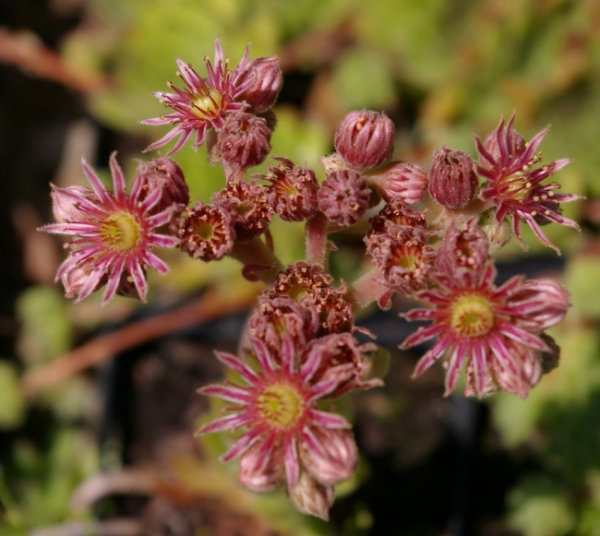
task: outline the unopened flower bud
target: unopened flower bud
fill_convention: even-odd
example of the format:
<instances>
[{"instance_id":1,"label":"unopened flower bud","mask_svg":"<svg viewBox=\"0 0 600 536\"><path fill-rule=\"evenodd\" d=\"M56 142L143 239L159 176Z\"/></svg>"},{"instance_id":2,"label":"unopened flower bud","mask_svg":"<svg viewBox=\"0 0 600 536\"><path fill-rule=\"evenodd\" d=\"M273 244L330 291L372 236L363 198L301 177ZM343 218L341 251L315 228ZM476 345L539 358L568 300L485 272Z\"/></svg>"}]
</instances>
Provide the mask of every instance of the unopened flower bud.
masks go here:
<instances>
[{"instance_id":1,"label":"unopened flower bud","mask_svg":"<svg viewBox=\"0 0 600 536\"><path fill-rule=\"evenodd\" d=\"M267 453L261 452L261 444L253 446L240 457L240 471L239 478L241 483L249 489L258 493L264 493L272 490L285 482L285 474L281 451L274 449Z\"/></svg>"},{"instance_id":2,"label":"unopened flower bud","mask_svg":"<svg viewBox=\"0 0 600 536\"><path fill-rule=\"evenodd\" d=\"M92 189L81 185L74 185L63 188L57 187L51 183L52 210L54 217L57 222L64 222L83 221L90 218L86 211L81 209L81 197L93 202L97 199Z\"/></svg>"},{"instance_id":3,"label":"unopened flower bud","mask_svg":"<svg viewBox=\"0 0 600 536\"><path fill-rule=\"evenodd\" d=\"M521 324L526 325L528 330L537 331L542 331L556 325L562 321L570 305L569 298L569 293L557 282L548 278L537 278L524 281L518 291L511 296L511 301L519 303L521 307L527 307L527 317L521 320Z\"/></svg>"},{"instance_id":4,"label":"unopened flower bud","mask_svg":"<svg viewBox=\"0 0 600 536\"><path fill-rule=\"evenodd\" d=\"M341 120L335 135L334 144L337 151L342 157L348 166L360 171L371 169L383 164L389 157L393 148L395 129L393 123L384 113L363 110L348 113Z\"/></svg>"},{"instance_id":5,"label":"unopened flower bud","mask_svg":"<svg viewBox=\"0 0 600 536\"><path fill-rule=\"evenodd\" d=\"M526 150L526 143L524 139L514 128L514 123L515 115L513 114L505 128L503 118L499 125L491 132L486 137L483 145L485 150L489 153L494 161L501 161L505 156L510 155L510 158L515 158Z\"/></svg>"},{"instance_id":6,"label":"unopened flower bud","mask_svg":"<svg viewBox=\"0 0 600 536\"><path fill-rule=\"evenodd\" d=\"M305 468L312 475L323 485L328 486L336 484L353 476L356 470L358 455L356 443L351 432L347 430L329 430L325 432L315 428L314 437L320 446L319 450L310 448L302 443L299 454Z\"/></svg>"},{"instance_id":7,"label":"unopened flower bud","mask_svg":"<svg viewBox=\"0 0 600 536\"><path fill-rule=\"evenodd\" d=\"M324 486L306 472L302 472L296 485L288 489L289 497L294 506L301 512L318 517L326 521L329 519L329 509L333 503L334 499L334 494L333 487L329 486Z\"/></svg>"},{"instance_id":8,"label":"unopened flower bud","mask_svg":"<svg viewBox=\"0 0 600 536\"><path fill-rule=\"evenodd\" d=\"M487 235L478 225L478 217L473 217L460 226L452 224L447 228L441 245L438 250L435 262L437 270L441 272L458 274L459 270L466 269L479 274L485 269L489 255L489 241Z\"/></svg>"},{"instance_id":9,"label":"unopened flower bud","mask_svg":"<svg viewBox=\"0 0 600 536\"><path fill-rule=\"evenodd\" d=\"M398 199L408 205L413 205L420 202L428 186L428 180L427 173L422 167L405 162L392 162L376 172L373 172L365 174L365 180L375 188L387 202Z\"/></svg>"},{"instance_id":10,"label":"unopened flower bud","mask_svg":"<svg viewBox=\"0 0 600 536\"><path fill-rule=\"evenodd\" d=\"M71 264L68 269L64 270L60 278L65 290L65 296L69 299L74 297L79 293L90 278L90 273L94 271L95 266L92 258L77 264ZM106 284L109 276L103 275L94 286L92 292L97 290L101 287Z\"/></svg>"},{"instance_id":11,"label":"unopened flower bud","mask_svg":"<svg viewBox=\"0 0 600 536\"><path fill-rule=\"evenodd\" d=\"M473 160L467 153L446 148L442 148L434 153L429 174L429 191L432 197L441 205L450 210L458 210L466 207L476 196L478 187L478 179L476 174Z\"/></svg>"},{"instance_id":12,"label":"unopened flower bud","mask_svg":"<svg viewBox=\"0 0 600 536\"><path fill-rule=\"evenodd\" d=\"M368 208L371 192L361 174L353 170L338 170L328 175L318 192L319 208L329 220L341 226L346 227L355 224Z\"/></svg>"},{"instance_id":13,"label":"unopened flower bud","mask_svg":"<svg viewBox=\"0 0 600 536\"><path fill-rule=\"evenodd\" d=\"M229 180L225 188L215 193L212 198L213 203L221 206L228 212L231 217L237 241L248 241L263 233L267 228L271 220L273 212L269 199L269 193L267 187L256 183L243 180Z\"/></svg>"},{"instance_id":14,"label":"unopened flower bud","mask_svg":"<svg viewBox=\"0 0 600 536\"><path fill-rule=\"evenodd\" d=\"M239 111L228 115L223 126L218 133L216 148L218 156L228 163L244 168L253 167L263 162L271 149L270 145L271 131L268 127L266 120L253 114Z\"/></svg>"},{"instance_id":15,"label":"unopened flower bud","mask_svg":"<svg viewBox=\"0 0 600 536\"><path fill-rule=\"evenodd\" d=\"M167 157L163 157L157 160L149 162L140 162L137 171L137 179L141 184L141 189L140 200L145 199L152 192L156 189L160 189L162 194L157 204L152 207L151 212L156 213L160 212L173 205L178 204L188 205L189 199L189 189L185 180L183 172L177 163Z\"/></svg>"},{"instance_id":16,"label":"unopened flower bud","mask_svg":"<svg viewBox=\"0 0 600 536\"><path fill-rule=\"evenodd\" d=\"M265 58L258 58L250 62L247 67L236 80L236 86L240 87L244 86L240 93L236 97L236 101L245 101L249 106L248 110L256 113L263 112L270 108L275 102L283 84L283 78L279 63L279 57L269 57Z\"/></svg>"}]
</instances>

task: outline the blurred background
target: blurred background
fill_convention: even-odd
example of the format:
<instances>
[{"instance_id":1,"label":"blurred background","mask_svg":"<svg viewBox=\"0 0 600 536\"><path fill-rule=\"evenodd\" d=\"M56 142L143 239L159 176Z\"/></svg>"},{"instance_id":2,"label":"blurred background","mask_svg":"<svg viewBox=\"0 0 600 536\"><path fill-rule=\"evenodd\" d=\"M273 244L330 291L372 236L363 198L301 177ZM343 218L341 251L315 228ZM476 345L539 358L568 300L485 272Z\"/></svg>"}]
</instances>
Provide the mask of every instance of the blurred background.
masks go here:
<instances>
[{"instance_id":1,"label":"blurred background","mask_svg":"<svg viewBox=\"0 0 600 536\"><path fill-rule=\"evenodd\" d=\"M600 181L600 3L593 0L231 0L4 0L0 1L0 237L3 250L0 277L0 534L45 536L110 535L369 535L600 536ZM212 55L217 36L234 68L250 41L252 57L279 55L286 82L276 107L278 122L272 141L273 153L319 169L319 158L333 151L332 138L338 119L352 109L384 110L397 124L395 157L425 166L434 149L445 145L475 155L472 135L484 136L515 110L517 129L528 139L548 124L553 126L542 146L545 162L569 156L574 161L556 176L564 191L586 196L586 200L565 206L565 215L581 223L582 233L552 225L543 229L564 254L560 257L527 236L528 252L513 244L499 252L501 279L516 273L556 277L570 290L573 306L564 322L550 333L562 348L560 367L546 376L525 401L502 393L482 402L451 396L443 399L443 369L439 367L414 382L409 377L418 355L395 349L410 329L393 312L368 314L361 320L392 353L385 388L356 395L348 404L363 457L356 479L340 486L329 524L294 513L281 492L257 498L236 485L236 465L223 466L215 458L226 449L227 438L193 439L193 432L212 409L194 390L222 376L211 348L233 351L256 289L241 279L238 265L226 261L205 265L174 254L166 255L173 269L166 278L149 274L152 292L147 306L120 297L101 309L97 295L77 305L67 301L53 278L64 253L59 240L35 230L51 219L49 181L61 186L84 183L79 161L83 154L106 179L108 156L115 149L130 179L142 149L165 132L138 123L163 112L153 95L174 78L178 56L203 73L203 57ZM183 168L194 196L207 201L224 180L221 169L209 166L205 152L186 148L173 157ZM337 234L332 267L337 276L351 282L364 266L359 230ZM274 227L275 250L286 263L303 258L302 228Z\"/></svg>"}]
</instances>

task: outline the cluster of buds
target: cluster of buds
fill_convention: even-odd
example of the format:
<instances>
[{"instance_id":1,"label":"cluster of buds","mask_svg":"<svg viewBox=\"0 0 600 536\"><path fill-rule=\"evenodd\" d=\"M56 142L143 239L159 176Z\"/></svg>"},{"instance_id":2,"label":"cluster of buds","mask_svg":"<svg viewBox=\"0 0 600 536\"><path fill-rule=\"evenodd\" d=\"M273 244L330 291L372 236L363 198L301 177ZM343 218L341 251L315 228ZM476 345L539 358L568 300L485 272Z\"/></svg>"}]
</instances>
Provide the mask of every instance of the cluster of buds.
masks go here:
<instances>
[{"instance_id":1,"label":"cluster of buds","mask_svg":"<svg viewBox=\"0 0 600 536\"><path fill-rule=\"evenodd\" d=\"M167 157L139 165L129 194L125 189L125 179L113 153L110 162L114 189L107 190L84 159L82 169L91 186L52 187L55 222L42 230L70 236L69 254L56 273L68 296L81 300L105 285L103 304L119 293L145 301L147 293L146 271L150 267L162 273L169 269L154 248L178 248L203 263L229 256L241 262L244 277L267 284L249 321L239 356L217 352L218 360L237 375L238 381L202 387L201 393L231 402L226 415L201 426L200 434L229 431L238 435L222 461L239 459L241 483L256 493L283 486L298 510L326 519L334 497L334 485L354 475L358 455L349 420L327 409L330 400L382 384L373 374L372 359L376 343L360 343L356 332L374 337L354 324L355 313L374 302L387 309L394 293L426 304L402 314L409 321L427 321L399 346L406 349L435 340L417 364L414 375L420 375L440 359L446 363L446 395L453 391L463 370L467 395L483 397L499 390L523 396L558 362L559 347L545 331L561 321L569 306L568 294L555 280L514 277L498 286L492 252L513 236L521 242L520 224L525 221L542 242L558 251L540 229L550 221L577 228L577 224L561 215L560 204L578 199L576 195L558 193L558 183L545 181L569 162L565 159L541 166L538 148L547 130L543 130L527 144L514 128L514 115L507 123L503 120L484 140L476 139L477 162L467 153L444 148L434 152L428 171L416 164L393 159L394 125L385 114L364 110L351 112L342 118L334 137L335 152L322 158L325 178L320 182L314 170L276 155L266 174L248 174L249 169L264 161L270 151L269 139L276 122L272 108L283 82L277 57L249 60L249 49L232 72L217 39L214 63L206 60L207 76L202 77L182 60L177 61L184 90L169 84L174 93L156 93L171 113L142 122L153 125L171 124L173 129L146 149L150 151L177 139L169 154L177 152L192 136L194 148L205 143L213 162L223 165L224 185L207 203L191 200L182 169ZM328 270L329 234L353 226L362 231L370 265L356 281L336 283ZM285 267L279 260L269 229L274 214L285 222L305 222L306 259Z\"/></svg>"}]
</instances>

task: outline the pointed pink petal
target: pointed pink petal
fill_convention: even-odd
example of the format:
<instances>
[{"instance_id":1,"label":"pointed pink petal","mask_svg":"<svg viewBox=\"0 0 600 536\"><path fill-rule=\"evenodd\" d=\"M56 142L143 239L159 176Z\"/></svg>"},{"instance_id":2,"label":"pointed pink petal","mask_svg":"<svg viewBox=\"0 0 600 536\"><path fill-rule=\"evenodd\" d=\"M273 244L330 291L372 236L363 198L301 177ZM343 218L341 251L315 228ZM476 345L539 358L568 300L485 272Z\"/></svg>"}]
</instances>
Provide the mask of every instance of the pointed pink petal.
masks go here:
<instances>
[{"instance_id":1,"label":"pointed pink petal","mask_svg":"<svg viewBox=\"0 0 600 536\"><path fill-rule=\"evenodd\" d=\"M448 357L448 368L446 373L445 386L445 397L451 393L455 386L459 376L466 357L466 351L463 345L458 345L453 350Z\"/></svg>"},{"instance_id":2,"label":"pointed pink petal","mask_svg":"<svg viewBox=\"0 0 600 536\"><path fill-rule=\"evenodd\" d=\"M431 324L433 325L418 328L416 332L406 338L403 342L399 347L399 348L404 350L423 343L432 338L438 336L445 331L445 327L438 324Z\"/></svg>"},{"instance_id":3,"label":"pointed pink petal","mask_svg":"<svg viewBox=\"0 0 600 536\"><path fill-rule=\"evenodd\" d=\"M156 228L168 223L171 217L172 211L170 207L163 211L151 216L147 219L152 228Z\"/></svg>"},{"instance_id":4,"label":"pointed pink petal","mask_svg":"<svg viewBox=\"0 0 600 536\"><path fill-rule=\"evenodd\" d=\"M91 234L95 235L98 230L97 224L91 223L82 223L73 222L69 223L58 223L45 225L39 228L38 230L54 234L62 234L67 235L74 234L86 236Z\"/></svg>"},{"instance_id":5,"label":"pointed pink petal","mask_svg":"<svg viewBox=\"0 0 600 536\"><path fill-rule=\"evenodd\" d=\"M185 133L180 126L176 126L161 138L144 149L143 152L149 152L154 150L167 144L177 136ZM149 122L145 124L150 124ZM189 133L187 135L189 138Z\"/></svg>"},{"instance_id":6,"label":"pointed pink petal","mask_svg":"<svg viewBox=\"0 0 600 536\"><path fill-rule=\"evenodd\" d=\"M230 385L215 384L206 386L198 390L199 393L208 396L212 396L232 402L240 404L249 404L254 401L256 397L247 390L242 387Z\"/></svg>"},{"instance_id":7,"label":"pointed pink petal","mask_svg":"<svg viewBox=\"0 0 600 536\"><path fill-rule=\"evenodd\" d=\"M447 350L452 351L453 345L448 337L444 337L439 340L428 352L421 357L416 366L412 376L414 378L420 375L433 365Z\"/></svg>"},{"instance_id":8,"label":"pointed pink petal","mask_svg":"<svg viewBox=\"0 0 600 536\"><path fill-rule=\"evenodd\" d=\"M242 412L228 415L210 422L201 427L194 435L201 435L219 432L226 430L235 430L248 424L254 420L248 412Z\"/></svg>"},{"instance_id":9,"label":"pointed pink petal","mask_svg":"<svg viewBox=\"0 0 600 536\"><path fill-rule=\"evenodd\" d=\"M102 202L106 202L109 196L104 186L94 171L87 163L84 157L82 157L81 162L82 168L85 175L91 185L94 192L98 198Z\"/></svg>"},{"instance_id":10,"label":"pointed pink petal","mask_svg":"<svg viewBox=\"0 0 600 536\"><path fill-rule=\"evenodd\" d=\"M328 429L350 429L351 425L345 418L340 415L313 409L310 412L310 418L315 424Z\"/></svg>"},{"instance_id":11,"label":"pointed pink petal","mask_svg":"<svg viewBox=\"0 0 600 536\"><path fill-rule=\"evenodd\" d=\"M113 185L115 197L120 201L124 200L126 198L125 191L125 181L124 176L122 170L117 161L116 155L116 151L113 151L110 156L109 160L109 164L113 180Z\"/></svg>"},{"instance_id":12,"label":"pointed pink petal","mask_svg":"<svg viewBox=\"0 0 600 536\"><path fill-rule=\"evenodd\" d=\"M102 305L106 304L109 301L113 298L118 288L120 282L121 276L125 263L125 258L123 257L118 259L113 267L111 267L111 272L109 276L106 288L102 300Z\"/></svg>"},{"instance_id":13,"label":"pointed pink petal","mask_svg":"<svg viewBox=\"0 0 600 536\"><path fill-rule=\"evenodd\" d=\"M151 253L147 253L149 254L144 255L144 263L149 266L153 268L159 273L163 275L169 272L170 269L168 265L158 257Z\"/></svg>"},{"instance_id":14,"label":"pointed pink petal","mask_svg":"<svg viewBox=\"0 0 600 536\"><path fill-rule=\"evenodd\" d=\"M95 291L103 275L103 270L94 270L89 274L87 279L78 292L78 296L75 302L79 302L87 297L93 292Z\"/></svg>"},{"instance_id":15,"label":"pointed pink petal","mask_svg":"<svg viewBox=\"0 0 600 536\"><path fill-rule=\"evenodd\" d=\"M254 371L235 356L231 354L223 352L215 352L216 358L229 368L238 373L250 386L255 386L261 381L261 377Z\"/></svg>"},{"instance_id":16,"label":"pointed pink petal","mask_svg":"<svg viewBox=\"0 0 600 536\"><path fill-rule=\"evenodd\" d=\"M284 460L287 484L289 488L293 488L296 486L299 476L300 471L296 438L287 436L284 445Z\"/></svg>"},{"instance_id":17,"label":"pointed pink petal","mask_svg":"<svg viewBox=\"0 0 600 536\"><path fill-rule=\"evenodd\" d=\"M537 336L528 332L513 324L507 322L502 324L499 329L500 332L507 337L520 343L535 349L543 351L550 351L547 345Z\"/></svg>"},{"instance_id":18,"label":"pointed pink petal","mask_svg":"<svg viewBox=\"0 0 600 536\"><path fill-rule=\"evenodd\" d=\"M159 188L154 188L144 200L141 204L141 209L145 214L149 211L161 200L162 196L162 190Z\"/></svg>"},{"instance_id":19,"label":"pointed pink petal","mask_svg":"<svg viewBox=\"0 0 600 536\"><path fill-rule=\"evenodd\" d=\"M167 248L171 248L175 247L178 243L179 239L175 237L159 234L152 234L148 237L149 239L149 243L154 246L159 247Z\"/></svg>"},{"instance_id":20,"label":"pointed pink petal","mask_svg":"<svg viewBox=\"0 0 600 536\"><path fill-rule=\"evenodd\" d=\"M140 300L144 303L146 301L147 287L146 277L140 263L136 263L129 268L130 275L132 276L134 284L138 292Z\"/></svg>"},{"instance_id":21,"label":"pointed pink petal","mask_svg":"<svg viewBox=\"0 0 600 536\"><path fill-rule=\"evenodd\" d=\"M257 338L252 338L252 344L253 352L261 368L266 372L271 373L275 371L276 367L273 361L270 351L267 347L265 343L261 340Z\"/></svg>"},{"instance_id":22,"label":"pointed pink petal","mask_svg":"<svg viewBox=\"0 0 600 536\"><path fill-rule=\"evenodd\" d=\"M222 462L228 462L240 456L245 452L260 439L260 432L254 429L251 429L239 438L229 450L219 458Z\"/></svg>"}]
</instances>

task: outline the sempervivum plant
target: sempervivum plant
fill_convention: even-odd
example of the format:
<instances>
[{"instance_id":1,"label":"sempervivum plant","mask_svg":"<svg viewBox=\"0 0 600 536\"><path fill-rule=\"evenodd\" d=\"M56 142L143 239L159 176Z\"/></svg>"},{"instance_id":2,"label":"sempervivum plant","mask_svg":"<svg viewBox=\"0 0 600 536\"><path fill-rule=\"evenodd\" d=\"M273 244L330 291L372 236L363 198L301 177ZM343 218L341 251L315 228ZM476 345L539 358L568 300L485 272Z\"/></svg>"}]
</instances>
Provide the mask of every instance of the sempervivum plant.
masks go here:
<instances>
[{"instance_id":1,"label":"sempervivum plant","mask_svg":"<svg viewBox=\"0 0 600 536\"><path fill-rule=\"evenodd\" d=\"M114 188L108 191L85 160L82 169L91 185L52 189L55 222L41 230L69 236L69 255L57 271L67 296L82 300L104 285L103 304L119 293L145 301L147 294L146 271L151 268L163 273L169 268L159 256L160 248L177 248L199 262L213 262L229 256L242 263L242 276L266 284L248 321L238 356L217 351L217 358L237 379L200 388L201 394L226 400L225 415L202 426L199 434L226 432L235 435L231 447L221 456L223 461L239 460L239 479L244 486L260 493L282 486L298 510L327 520L336 484L354 476L358 458L350 420L336 412L336 399L358 390L375 388L382 383L373 365L376 343L361 341L358 336L375 337L355 323L355 314L375 302L385 310L394 294L421 303L402 315L410 321L428 321L404 340L402 349L431 343L413 372L416 377L440 361L446 365L446 395L456 388L460 374L464 374L465 395L482 397L501 390L524 397L558 361L559 347L545 331L562 321L569 306L569 294L554 279L517 276L497 284L494 252L513 236L521 243L520 222L526 222L545 245L555 248L539 227L552 222L577 228L577 224L561 215L561 203L577 200L578 196L560 193L550 178L570 161L564 158L543 166L538 148L548 130L543 130L528 143L516 132L514 115L477 143L478 162L469 153L442 148L435 151L429 166L392 159L395 129L387 114L366 110L353 111L342 117L332 142L335 152L322 158L324 180L314 170L283 155L274 155L264 175L249 171L269 156L271 133L276 123L273 108L283 77L276 57L250 60L248 48L238 66L231 70L217 39L214 60L205 60L206 74L197 73L189 64L177 59L182 87L169 83L172 92L155 94L170 112L142 123L171 126L171 130L148 147L147 152L176 140L169 153L177 152L191 137L194 147L206 144L212 163L223 166L223 187L206 200L190 199L183 170L166 157L140 164L129 195L125 190L125 179L114 154L110 160ZM335 249L329 236L342 228L363 236L366 269L355 281L337 281L329 269L329 257ZM306 258L285 266L269 230L274 219L304 225Z\"/></svg>"}]
</instances>

